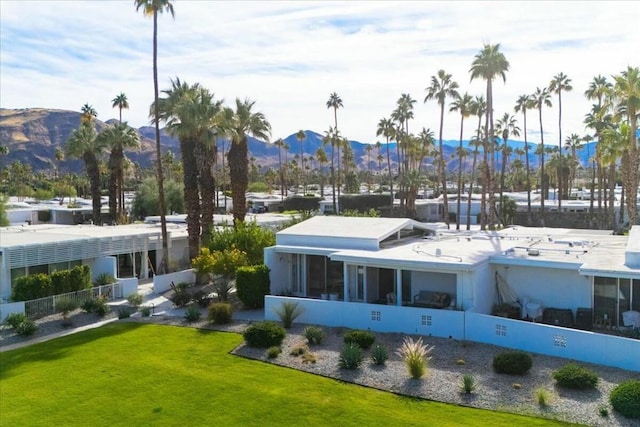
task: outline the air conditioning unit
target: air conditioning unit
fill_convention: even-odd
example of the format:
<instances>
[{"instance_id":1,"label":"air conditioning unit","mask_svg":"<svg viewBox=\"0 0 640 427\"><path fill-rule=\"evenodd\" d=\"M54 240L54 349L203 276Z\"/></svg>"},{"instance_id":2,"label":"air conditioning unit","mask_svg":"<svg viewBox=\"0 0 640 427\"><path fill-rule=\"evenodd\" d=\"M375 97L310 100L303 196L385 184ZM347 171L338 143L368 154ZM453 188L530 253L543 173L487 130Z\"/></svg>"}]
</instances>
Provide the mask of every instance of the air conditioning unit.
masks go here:
<instances>
[{"instance_id":1,"label":"air conditioning unit","mask_svg":"<svg viewBox=\"0 0 640 427\"><path fill-rule=\"evenodd\" d=\"M530 248L529 248L527 252L528 255L531 256L538 256L540 255L540 251L538 249Z\"/></svg>"}]
</instances>

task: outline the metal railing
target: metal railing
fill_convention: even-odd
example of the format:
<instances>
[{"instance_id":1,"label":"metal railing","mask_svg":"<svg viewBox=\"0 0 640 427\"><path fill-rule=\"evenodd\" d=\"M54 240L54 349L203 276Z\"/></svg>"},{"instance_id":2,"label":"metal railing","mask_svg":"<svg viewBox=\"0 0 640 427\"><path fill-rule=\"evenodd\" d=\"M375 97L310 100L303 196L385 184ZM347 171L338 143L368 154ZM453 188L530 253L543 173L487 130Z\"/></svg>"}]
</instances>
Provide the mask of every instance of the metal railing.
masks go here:
<instances>
[{"instance_id":1,"label":"metal railing","mask_svg":"<svg viewBox=\"0 0 640 427\"><path fill-rule=\"evenodd\" d=\"M52 314L56 312L55 308L57 300L63 298L67 298L73 300L79 305L87 300L96 298L100 296L104 297L109 301L123 297L121 284L117 283L104 285L92 288L51 296L34 300L25 301L25 314L30 318L37 318Z\"/></svg>"}]
</instances>

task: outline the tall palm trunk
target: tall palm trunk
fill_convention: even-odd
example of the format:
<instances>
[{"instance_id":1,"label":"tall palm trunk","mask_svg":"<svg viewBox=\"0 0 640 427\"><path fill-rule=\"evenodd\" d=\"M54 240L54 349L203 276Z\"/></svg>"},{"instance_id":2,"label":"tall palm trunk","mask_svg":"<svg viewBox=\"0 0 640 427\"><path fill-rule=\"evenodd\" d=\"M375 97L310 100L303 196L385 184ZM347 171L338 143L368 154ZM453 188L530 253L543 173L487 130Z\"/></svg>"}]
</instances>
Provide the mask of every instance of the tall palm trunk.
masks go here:
<instances>
[{"instance_id":1,"label":"tall palm trunk","mask_svg":"<svg viewBox=\"0 0 640 427\"><path fill-rule=\"evenodd\" d=\"M247 208L245 191L248 185L248 148L246 136L242 135L238 141L233 141L228 153L228 158L231 181L231 189L233 202L233 207L234 225L244 221L246 214Z\"/></svg>"},{"instance_id":2,"label":"tall palm trunk","mask_svg":"<svg viewBox=\"0 0 640 427\"><path fill-rule=\"evenodd\" d=\"M469 195L467 203L467 230L470 230L471 214L471 209L473 189L473 185L475 178L475 174L476 166L478 151L478 142L480 139L481 121L482 115L479 116L478 125L476 143L474 150L473 162L472 166L470 182L469 191ZM484 209L484 204L481 204L481 209Z\"/></svg>"},{"instance_id":3,"label":"tall palm trunk","mask_svg":"<svg viewBox=\"0 0 640 427\"><path fill-rule=\"evenodd\" d=\"M391 163L390 158L390 140L389 136L386 136L386 144L387 150L386 150L388 166L389 183L390 187L391 201L391 214L392 218L394 216L393 209L394 203L393 180Z\"/></svg>"},{"instance_id":4,"label":"tall palm trunk","mask_svg":"<svg viewBox=\"0 0 640 427\"><path fill-rule=\"evenodd\" d=\"M443 130L444 110L444 101L441 105L440 123L439 136L439 153L440 157L439 168L440 180L442 184L443 192L443 212L445 223L449 229L449 218L448 201L446 181L445 162L443 147L442 134Z\"/></svg>"},{"instance_id":5,"label":"tall palm trunk","mask_svg":"<svg viewBox=\"0 0 640 427\"><path fill-rule=\"evenodd\" d=\"M187 224L188 234L189 258L192 259L198 256L199 252L201 227L200 216L200 198L198 188L198 163L196 157L196 141L184 138L180 140L180 147L182 155L183 171L184 197L187 216L186 220Z\"/></svg>"},{"instance_id":6,"label":"tall palm trunk","mask_svg":"<svg viewBox=\"0 0 640 427\"><path fill-rule=\"evenodd\" d=\"M100 179L100 173L96 156L92 153L86 151L83 157L84 163L85 161L87 175L90 181L91 194L92 198L92 220L94 225L101 225L101 202Z\"/></svg>"},{"instance_id":7,"label":"tall palm trunk","mask_svg":"<svg viewBox=\"0 0 640 427\"><path fill-rule=\"evenodd\" d=\"M562 211L562 201L564 185L564 172L562 157L562 131L561 124L562 112L561 91L559 88L558 92L559 110L558 123L559 139L558 148L559 160L557 168L558 201L558 213L560 214Z\"/></svg>"},{"instance_id":8,"label":"tall palm trunk","mask_svg":"<svg viewBox=\"0 0 640 427\"><path fill-rule=\"evenodd\" d=\"M527 123L526 108L523 109L524 131L525 157L526 177L527 201L527 210L528 224L526 225L531 225L531 182L530 178L529 155L529 149L527 137Z\"/></svg>"},{"instance_id":9,"label":"tall palm trunk","mask_svg":"<svg viewBox=\"0 0 640 427\"><path fill-rule=\"evenodd\" d=\"M157 61L157 22L158 12L154 9L153 18L153 69L154 91L154 111L156 154L157 175L159 204L161 224L162 244L162 260L156 271L162 274L168 272L169 257L167 227L166 224L166 208L164 188L164 181L161 154L159 122L159 91Z\"/></svg>"},{"instance_id":10,"label":"tall palm trunk","mask_svg":"<svg viewBox=\"0 0 640 427\"><path fill-rule=\"evenodd\" d=\"M215 143L208 144L204 143L199 143L197 147L198 149L198 166L199 172L198 176L201 201L201 241L205 244L210 238L213 226L213 217L215 208L214 204L215 190L215 180L212 173L213 165L216 158L216 147Z\"/></svg>"},{"instance_id":11,"label":"tall palm trunk","mask_svg":"<svg viewBox=\"0 0 640 427\"><path fill-rule=\"evenodd\" d=\"M491 159L491 166L487 171L489 194L489 229L494 230L496 225L497 217L495 194L495 180L494 133L493 107L492 86L492 79L487 79L487 113L489 133L489 137L490 139L488 143L490 149Z\"/></svg>"},{"instance_id":12,"label":"tall palm trunk","mask_svg":"<svg viewBox=\"0 0 640 427\"><path fill-rule=\"evenodd\" d=\"M460 136L459 147L459 160L458 171L457 194L457 203L456 226L456 230L460 230L460 215L461 211L462 175L462 152L463 148L462 144L463 132L464 118L464 114L461 114Z\"/></svg>"},{"instance_id":13,"label":"tall palm trunk","mask_svg":"<svg viewBox=\"0 0 640 427\"><path fill-rule=\"evenodd\" d=\"M338 214L336 200L336 184L335 177L334 160L335 138L336 137L332 136L331 145L331 174L330 172L331 177L332 193L332 199L333 213L337 215Z\"/></svg>"},{"instance_id":14,"label":"tall palm trunk","mask_svg":"<svg viewBox=\"0 0 640 427\"><path fill-rule=\"evenodd\" d=\"M546 187L546 183L544 165L545 165L544 160L545 155L544 144L544 139L542 117L542 103L540 103L539 108L539 123L540 127L541 149L541 175L540 179L541 185L541 211L540 213L542 221L542 226L544 226L545 211Z\"/></svg>"}]
</instances>

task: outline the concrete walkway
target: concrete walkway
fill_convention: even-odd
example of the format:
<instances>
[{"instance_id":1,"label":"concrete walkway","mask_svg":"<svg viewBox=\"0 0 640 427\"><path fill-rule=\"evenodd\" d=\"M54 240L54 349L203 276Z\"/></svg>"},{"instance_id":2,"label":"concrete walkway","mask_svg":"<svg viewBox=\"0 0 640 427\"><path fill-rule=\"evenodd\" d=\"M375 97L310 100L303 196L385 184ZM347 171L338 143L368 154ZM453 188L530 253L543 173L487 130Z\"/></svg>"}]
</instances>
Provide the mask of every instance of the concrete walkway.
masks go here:
<instances>
[{"instance_id":1,"label":"concrete walkway","mask_svg":"<svg viewBox=\"0 0 640 427\"><path fill-rule=\"evenodd\" d=\"M138 286L138 292L144 296L143 305L152 307L152 316L165 316L183 318L185 314L185 308L176 308L170 300L161 295L154 293L153 288L153 283L143 283ZM115 318L100 321L75 328L62 331L35 338L22 342L0 347L0 352L8 351L47 341L91 329L97 328L102 326L119 320L116 316ZM264 320L264 309L257 310L246 310L233 313L233 320L241 322L254 322ZM108 305L114 309L121 305L127 304L127 299L122 299L117 301L112 301ZM139 316L139 313L134 313L132 317Z\"/></svg>"}]
</instances>

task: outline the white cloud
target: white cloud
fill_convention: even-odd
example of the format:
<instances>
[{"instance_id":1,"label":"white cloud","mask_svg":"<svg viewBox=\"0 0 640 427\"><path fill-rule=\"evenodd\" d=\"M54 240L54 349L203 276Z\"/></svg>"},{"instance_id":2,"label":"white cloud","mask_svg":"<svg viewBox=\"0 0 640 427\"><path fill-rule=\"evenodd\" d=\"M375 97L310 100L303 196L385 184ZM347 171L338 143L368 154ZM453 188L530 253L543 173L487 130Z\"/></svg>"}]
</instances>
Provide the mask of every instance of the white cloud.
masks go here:
<instances>
[{"instance_id":1,"label":"white cloud","mask_svg":"<svg viewBox=\"0 0 640 427\"><path fill-rule=\"evenodd\" d=\"M511 66L506 83L495 84L496 117L512 111L517 96L548 84L553 76L562 71L573 80L574 91L563 95L563 135L585 132L581 121L590 106L582 95L593 75L618 73L628 65L640 66L639 3L627 2L266 2L174 1L175 20L164 14L159 17L159 72L162 89L168 86L171 76L202 84L230 103L236 97L254 99L271 122L274 138L287 136L301 128L324 132L333 122L333 114L324 106L330 92L338 91L346 106L339 111L339 125L344 135L365 142L375 142L376 123L392 112L401 93L410 93L417 101L412 130L429 127L437 133L439 111L434 102L422 103L430 76L442 68L453 75L463 90L477 96L485 91L483 81L469 82L469 65L484 43L500 43ZM146 124L153 93L151 59L152 20L136 12L131 1L25 1L0 1L0 105L5 108L48 107L78 110L85 102L93 104L103 120L117 116L110 100L121 91L126 92L132 108L123 114L134 126ZM544 110L545 142L557 143L557 96L553 107ZM459 117L452 113L445 117L444 138L458 138ZM532 134L540 128L533 113L527 128ZM473 134L472 124L468 125L465 138Z\"/></svg>"}]
</instances>

